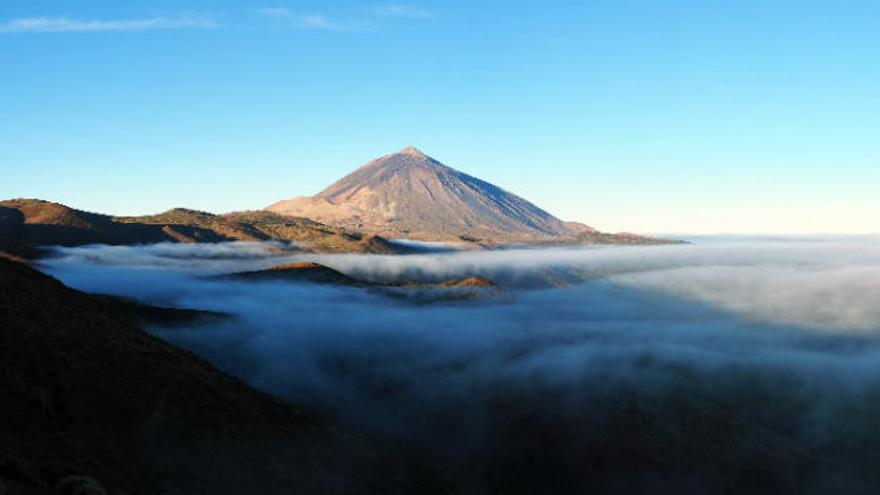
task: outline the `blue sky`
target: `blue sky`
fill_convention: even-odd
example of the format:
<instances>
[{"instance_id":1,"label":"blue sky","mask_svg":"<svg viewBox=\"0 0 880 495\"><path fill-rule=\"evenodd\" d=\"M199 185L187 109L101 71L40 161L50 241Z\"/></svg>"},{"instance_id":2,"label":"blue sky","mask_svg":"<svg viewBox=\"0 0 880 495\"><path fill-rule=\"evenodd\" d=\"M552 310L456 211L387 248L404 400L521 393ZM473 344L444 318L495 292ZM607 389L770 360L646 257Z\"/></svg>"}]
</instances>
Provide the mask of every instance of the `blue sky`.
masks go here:
<instances>
[{"instance_id":1,"label":"blue sky","mask_svg":"<svg viewBox=\"0 0 880 495\"><path fill-rule=\"evenodd\" d=\"M521 195L564 219L579 220L610 231L720 233L725 232L880 232L880 3L873 1L660 1L484 2L132 1L2 0L0 14L0 197L41 197L88 210L122 214L152 213L180 205L217 212L261 208L279 199L312 194L368 160L411 144L445 163Z\"/></svg>"}]
</instances>

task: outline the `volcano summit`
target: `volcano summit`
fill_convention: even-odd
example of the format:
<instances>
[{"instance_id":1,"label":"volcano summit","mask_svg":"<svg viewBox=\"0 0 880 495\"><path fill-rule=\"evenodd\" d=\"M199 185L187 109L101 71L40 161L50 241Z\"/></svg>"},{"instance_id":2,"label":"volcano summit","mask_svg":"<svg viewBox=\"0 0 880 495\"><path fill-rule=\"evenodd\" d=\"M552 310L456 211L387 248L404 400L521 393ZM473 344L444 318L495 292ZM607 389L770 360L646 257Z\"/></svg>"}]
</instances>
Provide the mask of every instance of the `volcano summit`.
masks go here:
<instances>
[{"instance_id":1,"label":"volcano summit","mask_svg":"<svg viewBox=\"0 0 880 495\"><path fill-rule=\"evenodd\" d=\"M306 217L322 223L374 232L382 236L442 241L460 238L474 238L494 242L547 241L575 238L584 234L597 233L596 229L574 222L564 222L528 201L487 182L447 166L411 146L367 163L314 196L293 198L270 205L267 210L279 214Z\"/></svg>"}]
</instances>

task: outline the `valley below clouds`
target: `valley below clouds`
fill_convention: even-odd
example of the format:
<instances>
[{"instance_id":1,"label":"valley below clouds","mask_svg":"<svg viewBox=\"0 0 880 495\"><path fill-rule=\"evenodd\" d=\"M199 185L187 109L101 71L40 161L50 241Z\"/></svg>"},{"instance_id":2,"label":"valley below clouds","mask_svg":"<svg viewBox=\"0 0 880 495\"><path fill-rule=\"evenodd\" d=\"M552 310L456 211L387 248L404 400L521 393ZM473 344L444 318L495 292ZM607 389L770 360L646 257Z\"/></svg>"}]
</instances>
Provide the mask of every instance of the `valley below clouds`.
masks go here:
<instances>
[{"instance_id":1,"label":"valley below clouds","mask_svg":"<svg viewBox=\"0 0 880 495\"><path fill-rule=\"evenodd\" d=\"M301 254L273 244L245 243L58 248L40 267L76 289L130 297L149 304L229 313L229 319L184 327L151 327L150 331L197 354L240 379L426 462L435 485L460 490L477 487L503 491L569 491L679 493L758 488L821 494L832 489L859 494L880 483L876 468L880 428L875 416L880 404L880 239L872 237L706 238L687 245L526 249L438 252L402 256ZM378 283L431 282L479 275L498 285L469 299L395 297L376 289L270 280L238 281L212 276L261 269L297 261L316 261L354 278Z\"/></svg>"}]
</instances>

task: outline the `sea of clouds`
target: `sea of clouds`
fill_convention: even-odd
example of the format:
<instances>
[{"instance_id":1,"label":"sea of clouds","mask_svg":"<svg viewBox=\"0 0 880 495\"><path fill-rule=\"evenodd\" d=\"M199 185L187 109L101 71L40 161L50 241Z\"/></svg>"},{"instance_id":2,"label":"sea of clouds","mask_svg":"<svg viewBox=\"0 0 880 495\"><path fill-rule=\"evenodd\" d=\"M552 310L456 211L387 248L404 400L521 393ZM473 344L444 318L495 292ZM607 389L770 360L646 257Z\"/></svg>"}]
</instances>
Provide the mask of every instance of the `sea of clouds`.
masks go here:
<instances>
[{"instance_id":1,"label":"sea of clouds","mask_svg":"<svg viewBox=\"0 0 880 495\"><path fill-rule=\"evenodd\" d=\"M366 255L319 255L291 252L278 245L238 243L206 245L92 246L59 249L41 268L72 286L87 291L121 295L152 304L227 312L234 316L222 323L151 331L202 356L245 381L375 437L400 442L441 460L459 483L503 490L508 482L519 488L555 486L560 492L577 490L682 492L747 487L743 479L765 480L758 488L821 493L833 487L867 493L880 482L875 466L880 456L880 294L880 238L869 237L753 238L698 238L688 245L452 251L398 256ZM369 289L273 281L251 282L211 279L210 275L257 269L300 260L317 261L357 278L380 282L441 280L479 275L502 287L478 300L418 304Z\"/></svg>"}]
</instances>

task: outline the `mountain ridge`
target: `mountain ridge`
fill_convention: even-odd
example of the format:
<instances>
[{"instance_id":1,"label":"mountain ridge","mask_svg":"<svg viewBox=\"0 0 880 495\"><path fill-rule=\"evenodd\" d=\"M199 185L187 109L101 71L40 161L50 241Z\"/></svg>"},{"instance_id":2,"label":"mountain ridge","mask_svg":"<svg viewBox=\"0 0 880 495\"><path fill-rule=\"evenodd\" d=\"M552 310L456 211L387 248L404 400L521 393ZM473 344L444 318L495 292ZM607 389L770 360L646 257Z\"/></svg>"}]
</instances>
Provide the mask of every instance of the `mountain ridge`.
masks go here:
<instances>
[{"instance_id":1,"label":"mountain ridge","mask_svg":"<svg viewBox=\"0 0 880 495\"><path fill-rule=\"evenodd\" d=\"M0 251L25 259L34 259L43 254L38 246L53 245L73 246L98 243L117 245L146 244L162 242L207 243L234 241L273 241L294 242L299 250L318 252L350 252L388 254L402 253L408 250L377 236L325 225L304 218L284 217L266 211L238 212L221 215L182 208L175 208L156 215L132 216L115 216L78 210L59 203L34 199L13 199L0 201Z\"/></svg>"}]
</instances>

